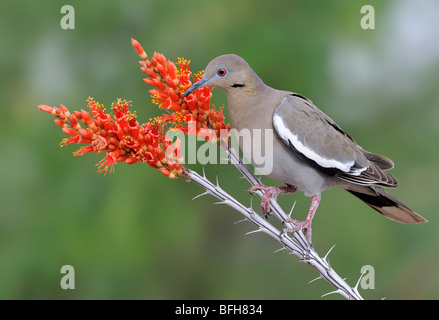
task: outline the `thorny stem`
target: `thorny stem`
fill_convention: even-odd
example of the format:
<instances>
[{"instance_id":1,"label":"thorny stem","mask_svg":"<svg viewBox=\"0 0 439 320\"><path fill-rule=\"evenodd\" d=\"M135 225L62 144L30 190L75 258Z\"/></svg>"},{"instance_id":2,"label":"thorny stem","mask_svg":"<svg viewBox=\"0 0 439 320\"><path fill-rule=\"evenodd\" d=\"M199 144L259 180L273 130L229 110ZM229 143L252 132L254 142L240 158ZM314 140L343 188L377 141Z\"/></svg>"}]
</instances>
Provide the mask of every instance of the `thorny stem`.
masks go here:
<instances>
[{"instance_id":1,"label":"thorny stem","mask_svg":"<svg viewBox=\"0 0 439 320\"><path fill-rule=\"evenodd\" d=\"M257 226L256 230L251 232L262 232L267 234L282 244L283 248L296 256L302 261L316 269L321 274L317 279L324 279L334 286L336 290L325 295L337 293L350 300L363 300L358 291L361 276L355 287L352 287L332 269L327 258L332 248L328 252L323 258L317 253L301 231L292 233L291 236L275 227L260 215L255 212L252 207L246 207L221 188L218 183L216 185L209 181L204 174L201 177L197 172L186 169L185 172L190 180L196 183L207 191L201 195L209 194L220 200L219 204L225 204L231 207L243 215L247 221L251 222ZM255 177L247 165L245 165L234 149L226 149L229 159L247 180L253 185L261 184L261 180ZM286 223L288 216L275 200L271 200L270 207L273 215L283 223L287 227L292 227L291 223ZM258 195L263 196L263 191L255 191Z\"/></svg>"}]
</instances>

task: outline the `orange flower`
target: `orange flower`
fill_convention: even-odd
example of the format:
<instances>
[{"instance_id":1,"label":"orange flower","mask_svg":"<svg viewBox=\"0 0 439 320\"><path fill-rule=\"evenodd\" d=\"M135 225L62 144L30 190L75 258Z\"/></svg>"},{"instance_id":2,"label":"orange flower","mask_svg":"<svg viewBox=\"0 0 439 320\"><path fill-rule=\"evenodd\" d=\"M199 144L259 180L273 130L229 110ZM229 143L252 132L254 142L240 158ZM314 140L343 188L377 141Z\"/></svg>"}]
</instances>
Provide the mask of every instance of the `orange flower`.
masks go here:
<instances>
[{"instance_id":1,"label":"orange flower","mask_svg":"<svg viewBox=\"0 0 439 320\"><path fill-rule=\"evenodd\" d=\"M155 52L150 61L141 46L136 40L132 39L132 44L143 60L139 62L141 66L141 70L150 77L144 79L145 83L156 88L149 91L152 97L153 103L164 109L168 112L175 115L174 120L175 127L187 134L198 134L201 132L211 131L206 137L213 137L208 140L214 143L228 142L228 135L221 134L222 129L230 130L230 124L225 125L222 107L217 111L214 105L210 103L212 87L203 87L186 97L183 97L184 93L192 84L191 78L195 82L201 79L203 72L199 72L193 76L189 69L190 65L190 61L180 58L176 64L166 59L164 55ZM196 130L190 130L187 125L190 121L195 122ZM167 121L168 117L161 120Z\"/></svg>"},{"instance_id":2,"label":"orange flower","mask_svg":"<svg viewBox=\"0 0 439 320\"><path fill-rule=\"evenodd\" d=\"M131 102L119 99L112 104L112 114L107 113L104 107L92 98L87 99L89 112L84 110L71 112L63 105L58 108L40 104L39 109L53 115L55 124L62 128L63 133L69 136L61 142L61 147L73 143L86 145L74 152L74 156L81 156L87 153L93 152L97 154L104 153L104 157L98 164L99 172L114 171L114 165L120 162L131 164L139 162L145 162L150 166L159 170L166 176L173 178L184 176L185 172L180 140L173 141L165 134L172 128L179 129L187 134L201 134L209 141L215 143L228 143L228 133L231 124L225 124L222 107L218 110L210 103L212 88L206 87L201 88L187 97L183 96L185 91L192 85L192 81L197 81L202 77L203 71L193 75L189 68L190 61L180 58L176 64L169 60L162 54L154 53L150 60L140 44L132 38L132 45L141 58L141 70L148 76L143 81L156 88L149 90L153 103L166 110L166 114L144 124L140 125L136 119L136 114L130 111Z\"/></svg>"},{"instance_id":3,"label":"orange flower","mask_svg":"<svg viewBox=\"0 0 439 320\"><path fill-rule=\"evenodd\" d=\"M119 162L124 162L128 164L133 164L139 161L147 162L151 166L160 170L167 176L171 178L179 177L184 175L182 166L178 163L182 161L176 155L182 152L177 150L172 154L165 157L164 150L172 145L171 141L163 135L167 132L158 126L148 123L141 126L136 120L136 115L130 112L131 103L120 99L112 104L113 115L106 113L105 108L90 97L87 104L91 112L91 116L86 110L75 111L72 115L63 104L58 108L40 104L39 109L55 116L55 122L62 127L62 132L73 137L62 140L61 146L72 144L88 144L73 153L76 157L91 152L99 153L104 152L105 156L98 164L99 172L114 171L114 165Z\"/></svg>"}]
</instances>

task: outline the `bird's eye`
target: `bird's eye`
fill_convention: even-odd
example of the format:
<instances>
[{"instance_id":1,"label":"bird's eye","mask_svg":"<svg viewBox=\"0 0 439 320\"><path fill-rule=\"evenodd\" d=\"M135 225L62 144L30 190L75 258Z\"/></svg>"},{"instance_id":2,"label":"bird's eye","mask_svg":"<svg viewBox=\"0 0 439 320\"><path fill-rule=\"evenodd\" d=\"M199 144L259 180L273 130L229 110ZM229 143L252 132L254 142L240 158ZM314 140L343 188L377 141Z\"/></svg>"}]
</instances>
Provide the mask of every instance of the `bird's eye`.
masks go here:
<instances>
[{"instance_id":1,"label":"bird's eye","mask_svg":"<svg viewBox=\"0 0 439 320\"><path fill-rule=\"evenodd\" d=\"M219 68L217 71L217 75L221 77L225 76L227 72L227 70L223 68Z\"/></svg>"}]
</instances>

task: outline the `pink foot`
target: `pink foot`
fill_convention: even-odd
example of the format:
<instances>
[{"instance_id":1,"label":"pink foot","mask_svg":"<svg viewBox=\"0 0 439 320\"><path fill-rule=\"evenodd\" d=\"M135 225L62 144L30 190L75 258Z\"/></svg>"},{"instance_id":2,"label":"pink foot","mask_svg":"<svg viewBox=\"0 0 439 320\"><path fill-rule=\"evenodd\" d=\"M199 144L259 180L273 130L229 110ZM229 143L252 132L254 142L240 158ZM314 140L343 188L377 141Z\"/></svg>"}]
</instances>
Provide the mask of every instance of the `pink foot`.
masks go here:
<instances>
[{"instance_id":1,"label":"pink foot","mask_svg":"<svg viewBox=\"0 0 439 320\"><path fill-rule=\"evenodd\" d=\"M287 194L294 193L297 189L296 187L292 186L273 186L269 187L264 185L254 185L248 190L251 194L255 191L260 190L265 191L262 197L261 203L261 207L264 214L267 218L267 213L269 212L270 206L270 200L272 199L276 200L279 194Z\"/></svg>"},{"instance_id":2,"label":"pink foot","mask_svg":"<svg viewBox=\"0 0 439 320\"><path fill-rule=\"evenodd\" d=\"M309 242L311 243L312 227L311 229L312 220L318 207L319 203L321 199L321 195L319 194L314 196L313 195L311 205L306 220L302 222L294 219L288 219L287 222L291 222L295 224L295 227L286 229L286 232L294 232L298 231L302 229L306 229L306 235Z\"/></svg>"}]
</instances>

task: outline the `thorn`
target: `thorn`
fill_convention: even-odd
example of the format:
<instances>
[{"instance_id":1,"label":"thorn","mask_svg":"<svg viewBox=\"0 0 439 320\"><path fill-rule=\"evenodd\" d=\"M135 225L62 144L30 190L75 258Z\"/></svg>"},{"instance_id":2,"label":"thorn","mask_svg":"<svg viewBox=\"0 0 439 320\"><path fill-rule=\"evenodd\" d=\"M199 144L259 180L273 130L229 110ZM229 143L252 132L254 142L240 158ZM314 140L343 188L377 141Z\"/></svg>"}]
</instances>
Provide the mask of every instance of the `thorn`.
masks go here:
<instances>
[{"instance_id":1,"label":"thorn","mask_svg":"<svg viewBox=\"0 0 439 320\"><path fill-rule=\"evenodd\" d=\"M218 173L216 176L216 186L219 187L219 182Z\"/></svg>"},{"instance_id":2,"label":"thorn","mask_svg":"<svg viewBox=\"0 0 439 320\"><path fill-rule=\"evenodd\" d=\"M283 247L281 248L276 250L272 253L276 253L282 251L286 249L287 248Z\"/></svg>"},{"instance_id":3,"label":"thorn","mask_svg":"<svg viewBox=\"0 0 439 320\"><path fill-rule=\"evenodd\" d=\"M356 284L353 289L357 294L359 294L358 289L358 287L360 283L362 278L366 272L368 270L365 270L360 276Z\"/></svg>"},{"instance_id":4,"label":"thorn","mask_svg":"<svg viewBox=\"0 0 439 320\"><path fill-rule=\"evenodd\" d=\"M247 221L249 220L246 218L239 220L233 223L236 224Z\"/></svg>"},{"instance_id":5,"label":"thorn","mask_svg":"<svg viewBox=\"0 0 439 320\"><path fill-rule=\"evenodd\" d=\"M194 197L192 200L194 200L202 196L207 195L210 193L206 191L206 192L200 194Z\"/></svg>"},{"instance_id":6,"label":"thorn","mask_svg":"<svg viewBox=\"0 0 439 320\"><path fill-rule=\"evenodd\" d=\"M291 220L291 216L297 201L298 200L294 201L294 203L288 215L288 219L289 217Z\"/></svg>"},{"instance_id":7,"label":"thorn","mask_svg":"<svg viewBox=\"0 0 439 320\"><path fill-rule=\"evenodd\" d=\"M203 173L203 177L206 178L204 165L202 169Z\"/></svg>"},{"instance_id":8,"label":"thorn","mask_svg":"<svg viewBox=\"0 0 439 320\"><path fill-rule=\"evenodd\" d=\"M337 290L330 292L327 293L322 295L321 297L323 297L327 296L331 294L336 294L334 293L342 294L343 292L342 290L338 289Z\"/></svg>"},{"instance_id":9,"label":"thorn","mask_svg":"<svg viewBox=\"0 0 439 320\"><path fill-rule=\"evenodd\" d=\"M336 245L335 243L328 251L324 257L323 256L323 260L325 260L329 265L329 260L327 259L329 254Z\"/></svg>"},{"instance_id":10,"label":"thorn","mask_svg":"<svg viewBox=\"0 0 439 320\"><path fill-rule=\"evenodd\" d=\"M263 230L259 228L259 229L254 230L246 233L245 235L248 235L262 231Z\"/></svg>"},{"instance_id":11,"label":"thorn","mask_svg":"<svg viewBox=\"0 0 439 320\"><path fill-rule=\"evenodd\" d=\"M310 284L315 281L320 279L324 279L323 278L320 274L317 278L313 279L307 283Z\"/></svg>"},{"instance_id":12,"label":"thorn","mask_svg":"<svg viewBox=\"0 0 439 320\"><path fill-rule=\"evenodd\" d=\"M214 204L226 204L226 201L220 201L218 202L214 202Z\"/></svg>"}]
</instances>

